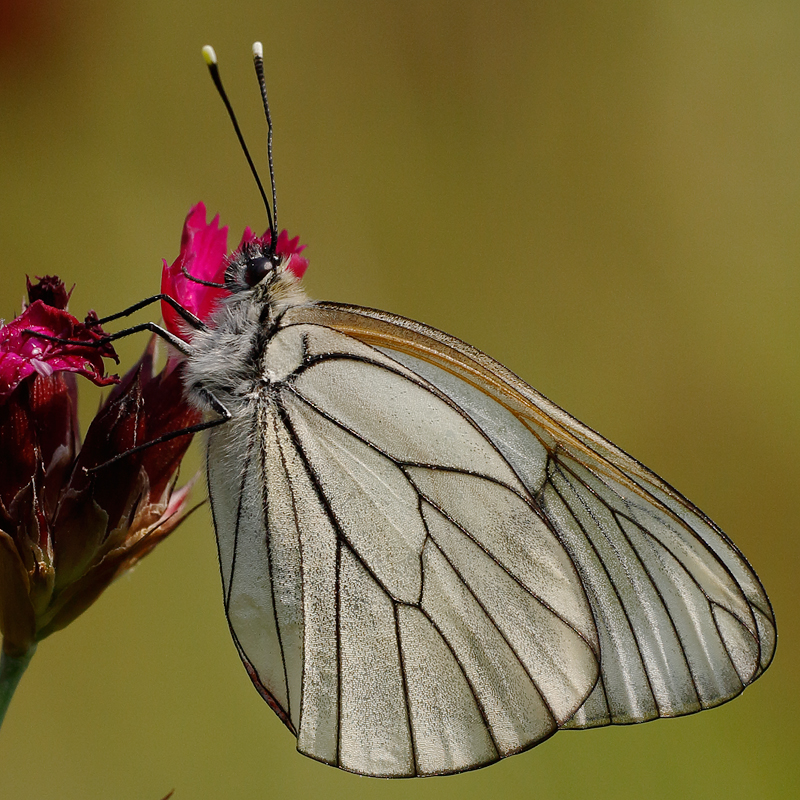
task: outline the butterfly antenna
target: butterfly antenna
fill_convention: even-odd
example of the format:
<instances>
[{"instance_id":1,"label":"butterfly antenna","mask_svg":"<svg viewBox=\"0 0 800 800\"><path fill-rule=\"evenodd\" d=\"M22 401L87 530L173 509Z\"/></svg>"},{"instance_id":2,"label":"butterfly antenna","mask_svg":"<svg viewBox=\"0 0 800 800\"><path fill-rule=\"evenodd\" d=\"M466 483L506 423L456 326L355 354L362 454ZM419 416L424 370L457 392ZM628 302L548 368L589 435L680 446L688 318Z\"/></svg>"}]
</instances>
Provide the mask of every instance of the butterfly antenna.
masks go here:
<instances>
[{"instance_id":1,"label":"butterfly antenna","mask_svg":"<svg viewBox=\"0 0 800 800\"><path fill-rule=\"evenodd\" d=\"M272 211L260 178L246 144L236 117L226 92L222 84L219 72L217 59L214 49L209 45L202 47L202 53L215 86L225 106L240 144L256 182L266 209L270 230L274 232L275 226ZM270 249L274 250L276 238L273 234ZM270 173L272 176L272 166L270 157ZM274 194L274 180L273 182L273 196Z\"/></svg>"},{"instance_id":2,"label":"butterfly antenna","mask_svg":"<svg viewBox=\"0 0 800 800\"><path fill-rule=\"evenodd\" d=\"M268 127L267 136L267 148L269 171L272 194L272 247L273 253L277 242L278 231L277 212L277 199L273 160L273 151L272 147L273 131L268 101L263 62L263 46L261 42L255 42L252 47L255 68L262 98L262 102Z\"/></svg>"}]
</instances>

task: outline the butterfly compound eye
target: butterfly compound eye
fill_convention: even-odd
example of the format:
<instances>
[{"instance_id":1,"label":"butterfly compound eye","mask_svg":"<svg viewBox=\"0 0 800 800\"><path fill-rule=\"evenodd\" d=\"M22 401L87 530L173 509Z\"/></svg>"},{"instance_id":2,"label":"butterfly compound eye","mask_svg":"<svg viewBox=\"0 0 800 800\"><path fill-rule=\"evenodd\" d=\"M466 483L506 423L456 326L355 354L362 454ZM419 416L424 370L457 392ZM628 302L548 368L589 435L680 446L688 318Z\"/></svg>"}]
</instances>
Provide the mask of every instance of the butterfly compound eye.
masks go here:
<instances>
[{"instance_id":1,"label":"butterfly compound eye","mask_svg":"<svg viewBox=\"0 0 800 800\"><path fill-rule=\"evenodd\" d=\"M263 279L274 267L272 259L268 256L261 256L248 259L245 269L244 277L246 282L249 287L253 287L262 281Z\"/></svg>"}]
</instances>

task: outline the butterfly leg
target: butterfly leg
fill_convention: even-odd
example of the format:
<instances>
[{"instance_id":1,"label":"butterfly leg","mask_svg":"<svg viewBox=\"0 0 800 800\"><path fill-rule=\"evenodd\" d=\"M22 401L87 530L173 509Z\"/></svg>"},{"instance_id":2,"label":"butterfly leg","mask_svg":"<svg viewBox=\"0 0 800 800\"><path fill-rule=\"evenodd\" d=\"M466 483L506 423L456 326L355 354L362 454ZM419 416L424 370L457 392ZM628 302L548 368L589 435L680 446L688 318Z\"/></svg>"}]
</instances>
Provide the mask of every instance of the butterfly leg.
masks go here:
<instances>
[{"instance_id":1,"label":"butterfly leg","mask_svg":"<svg viewBox=\"0 0 800 800\"><path fill-rule=\"evenodd\" d=\"M23 332L40 339L61 344L88 347L102 347L114 341L142 331L148 330L157 335L183 354L188 356L191 352L191 348L186 342L154 323L146 322L102 337L94 341L74 340L49 335L28 328Z\"/></svg>"},{"instance_id":2,"label":"butterfly leg","mask_svg":"<svg viewBox=\"0 0 800 800\"><path fill-rule=\"evenodd\" d=\"M167 303L190 325L196 329L205 329L207 326L197 317L181 305L178 301L166 294L158 294L138 302L122 311L116 313L97 320L98 324L103 324L121 318L126 317L147 306L155 302L162 301Z\"/></svg>"},{"instance_id":3,"label":"butterfly leg","mask_svg":"<svg viewBox=\"0 0 800 800\"><path fill-rule=\"evenodd\" d=\"M191 435L224 423L230 420L232 416L228 408L214 395L206 389L200 389L199 392L203 398L219 416L213 419L204 421L187 427L168 432L150 441L126 450L103 463L87 470L89 472L96 472L109 466L126 457L180 436Z\"/></svg>"}]
</instances>

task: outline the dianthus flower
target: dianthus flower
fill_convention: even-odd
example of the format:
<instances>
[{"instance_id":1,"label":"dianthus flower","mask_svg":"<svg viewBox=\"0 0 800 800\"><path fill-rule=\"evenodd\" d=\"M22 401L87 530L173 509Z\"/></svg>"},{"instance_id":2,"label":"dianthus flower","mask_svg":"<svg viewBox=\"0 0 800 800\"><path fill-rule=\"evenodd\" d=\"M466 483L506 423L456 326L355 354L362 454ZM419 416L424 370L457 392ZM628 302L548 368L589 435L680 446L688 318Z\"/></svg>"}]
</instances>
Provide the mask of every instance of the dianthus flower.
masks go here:
<instances>
[{"instance_id":1,"label":"dianthus flower","mask_svg":"<svg viewBox=\"0 0 800 800\"><path fill-rule=\"evenodd\" d=\"M0 722L17 682L40 640L69 624L95 601L105 588L162 540L186 517L189 485L176 489L178 467L192 437L179 437L131 454L131 448L197 422L200 416L183 402L180 369L171 364L157 374L153 369L154 341L150 342L140 361L121 379L106 374L103 359L117 356L93 313L82 323L65 310L69 296L59 278L47 277L28 287L29 302L18 317L0 327L0 632L3 638L0 666ZM78 374L101 386L117 383L91 423L82 445L77 424ZM102 466L116 456L122 456L111 465Z\"/></svg>"}]
</instances>

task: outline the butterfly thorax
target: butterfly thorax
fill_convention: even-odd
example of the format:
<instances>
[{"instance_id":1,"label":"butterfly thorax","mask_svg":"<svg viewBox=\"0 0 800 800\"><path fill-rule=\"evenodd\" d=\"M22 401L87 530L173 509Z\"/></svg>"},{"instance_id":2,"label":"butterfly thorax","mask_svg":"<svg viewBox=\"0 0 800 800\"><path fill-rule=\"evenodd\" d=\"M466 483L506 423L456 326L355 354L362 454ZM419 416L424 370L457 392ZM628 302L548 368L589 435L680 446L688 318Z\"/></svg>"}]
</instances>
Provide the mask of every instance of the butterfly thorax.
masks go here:
<instances>
[{"instance_id":1,"label":"butterfly thorax","mask_svg":"<svg viewBox=\"0 0 800 800\"><path fill-rule=\"evenodd\" d=\"M232 291L220 303L207 322L208 327L194 333L190 343L192 351L187 360L184 381L186 395L191 403L204 412L209 410L208 393L212 394L234 414L248 403L262 375L262 359L265 348L280 326L280 320L288 309L310 303L297 277L286 269L286 260L266 269L260 282L250 287L245 281L251 259L241 258L232 262L226 275L226 287Z\"/></svg>"}]
</instances>

